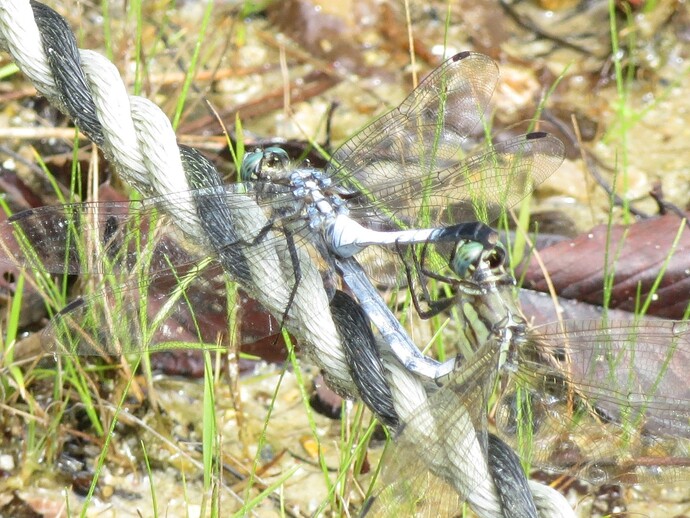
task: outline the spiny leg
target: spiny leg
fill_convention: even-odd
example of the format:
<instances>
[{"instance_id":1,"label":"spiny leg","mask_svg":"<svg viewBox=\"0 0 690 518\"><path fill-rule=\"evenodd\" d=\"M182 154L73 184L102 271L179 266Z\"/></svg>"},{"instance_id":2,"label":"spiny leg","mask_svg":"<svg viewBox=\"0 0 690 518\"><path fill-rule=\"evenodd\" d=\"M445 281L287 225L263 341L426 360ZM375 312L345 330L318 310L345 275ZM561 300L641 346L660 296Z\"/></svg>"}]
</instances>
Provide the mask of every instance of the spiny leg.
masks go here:
<instances>
[{"instance_id":1,"label":"spiny leg","mask_svg":"<svg viewBox=\"0 0 690 518\"><path fill-rule=\"evenodd\" d=\"M426 282L422 279L422 275L442 281L447 282L451 282L446 277L426 271L420 263L414 249L414 245L409 245L412 249L412 260L415 265L410 265L398 240L395 244L397 252L403 262L406 276L415 309L422 319L428 319L444 311L454 303L454 297L449 297L439 300L432 300L427 287ZM413 268L417 275L422 295L418 295L415 288L416 282L412 272ZM429 307L427 310L421 308L421 300L425 300ZM422 255L425 255L427 243L424 243Z\"/></svg>"}]
</instances>

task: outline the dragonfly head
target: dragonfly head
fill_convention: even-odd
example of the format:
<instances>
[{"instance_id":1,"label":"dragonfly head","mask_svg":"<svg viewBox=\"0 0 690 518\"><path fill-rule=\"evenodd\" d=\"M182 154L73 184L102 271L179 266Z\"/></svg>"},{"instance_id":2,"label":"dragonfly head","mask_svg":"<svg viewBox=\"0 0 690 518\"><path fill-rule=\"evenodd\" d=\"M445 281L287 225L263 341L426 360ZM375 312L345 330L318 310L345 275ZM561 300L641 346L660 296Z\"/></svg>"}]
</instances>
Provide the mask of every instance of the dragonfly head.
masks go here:
<instances>
[{"instance_id":1,"label":"dragonfly head","mask_svg":"<svg viewBox=\"0 0 690 518\"><path fill-rule=\"evenodd\" d=\"M265 149L258 148L251 152L245 154L240 170L240 177L241 181L253 181L257 180L266 181L276 181L287 177L286 173L289 168L290 161L287 152L279 147L272 146Z\"/></svg>"},{"instance_id":2,"label":"dragonfly head","mask_svg":"<svg viewBox=\"0 0 690 518\"><path fill-rule=\"evenodd\" d=\"M464 279L474 274L478 269L487 269L492 271L503 266L505 261L506 253L505 249L500 241L496 243L493 247L487 248L483 243L463 239L457 243L452 253L449 261L449 265L453 272L461 278Z\"/></svg>"}]
</instances>

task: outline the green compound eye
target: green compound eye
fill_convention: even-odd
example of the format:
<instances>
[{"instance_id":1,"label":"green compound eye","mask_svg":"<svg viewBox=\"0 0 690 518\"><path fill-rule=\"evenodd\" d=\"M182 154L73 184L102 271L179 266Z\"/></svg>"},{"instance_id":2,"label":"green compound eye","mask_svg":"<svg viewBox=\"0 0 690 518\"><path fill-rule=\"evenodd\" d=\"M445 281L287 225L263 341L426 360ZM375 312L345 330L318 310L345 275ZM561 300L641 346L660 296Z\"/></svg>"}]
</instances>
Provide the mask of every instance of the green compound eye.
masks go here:
<instances>
[{"instance_id":1,"label":"green compound eye","mask_svg":"<svg viewBox=\"0 0 690 518\"><path fill-rule=\"evenodd\" d=\"M284 169L288 166L289 162L289 157L286 151L281 148L277 147L268 147L264 152L263 167L267 167L273 169Z\"/></svg>"},{"instance_id":2,"label":"green compound eye","mask_svg":"<svg viewBox=\"0 0 690 518\"><path fill-rule=\"evenodd\" d=\"M487 250L483 244L478 242L462 240L458 244L450 261L450 266L453 272L462 278L467 276L472 268L477 266L480 261L487 261L491 268L495 268L502 265L506 254L503 246L499 241L492 249Z\"/></svg>"},{"instance_id":3,"label":"green compound eye","mask_svg":"<svg viewBox=\"0 0 690 518\"><path fill-rule=\"evenodd\" d=\"M453 272L462 278L466 276L471 266L475 265L480 259L484 250L484 247L481 243L469 241L461 241L457 246L450 265Z\"/></svg>"},{"instance_id":4,"label":"green compound eye","mask_svg":"<svg viewBox=\"0 0 690 518\"><path fill-rule=\"evenodd\" d=\"M240 169L240 181L248 181L258 176L261 168L261 163L264 155L264 151L260 149L255 150L245 154Z\"/></svg>"},{"instance_id":5,"label":"green compound eye","mask_svg":"<svg viewBox=\"0 0 690 518\"><path fill-rule=\"evenodd\" d=\"M281 148L272 146L265 149L258 148L251 152L245 154L240 170L240 181L247 181L270 177L270 173L277 170L282 171L286 168L289 162L289 155Z\"/></svg>"}]
</instances>

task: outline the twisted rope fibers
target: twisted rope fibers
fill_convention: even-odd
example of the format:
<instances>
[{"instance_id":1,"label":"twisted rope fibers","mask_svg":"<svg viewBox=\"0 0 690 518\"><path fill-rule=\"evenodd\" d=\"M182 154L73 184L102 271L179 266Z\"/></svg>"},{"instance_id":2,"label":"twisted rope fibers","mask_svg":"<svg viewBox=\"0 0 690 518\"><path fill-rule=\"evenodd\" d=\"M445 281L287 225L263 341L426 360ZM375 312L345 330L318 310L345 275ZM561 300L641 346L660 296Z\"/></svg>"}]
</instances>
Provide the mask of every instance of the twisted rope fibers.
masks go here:
<instances>
[{"instance_id":1,"label":"twisted rope fibers","mask_svg":"<svg viewBox=\"0 0 690 518\"><path fill-rule=\"evenodd\" d=\"M143 194L158 197L173 193L189 193L193 188L221 186L221 182L215 167L195 150L177 145L175 133L167 117L155 104L141 97L129 96L115 66L98 53L77 49L75 38L63 18L42 4L20 0L0 2L0 46L8 50L20 68L49 101L69 115L90 139L101 147L107 159L113 163L123 179ZM295 302L293 315L297 334L318 349L312 359L332 377L333 385L347 396L356 393L330 314L325 310L319 329L312 329L314 306L328 308L328 299L312 289L310 307ZM244 206L222 213L223 217L217 217L211 212L200 217L196 211L203 208L193 203L189 196L175 196L175 207L170 207L176 224L197 242L209 245L208 221L213 221L219 227L211 236L225 236L226 242L237 242L235 228L251 230L268 224L262 212L248 197ZM262 260L243 261L243 265L230 265L237 279L273 314L281 315L289 299L289 289L276 293L275 288L258 293L253 287L281 272L285 250L267 251ZM193 184L188 174L194 179L203 181L205 185ZM73 88L81 90L79 96L72 93ZM44 32L50 36L46 42L42 40ZM26 68L24 58L33 59ZM284 285L288 287L290 278L286 278ZM227 243L216 243L218 249ZM27 41L29 50L23 50ZM191 169L186 171L183 162ZM85 129L78 125L83 121Z\"/></svg>"},{"instance_id":2,"label":"twisted rope fibers","mask_svg":"<svg viewBox=\"0 0 690 518\"><path fill-rule=\"evenodd\" d=\"M171 193L182 193L201 188L222 189L221 180L213 165L195 150L177 144L175 134L166 116L156 105L141 97L129 96L115 66L98 53L77 48L75 39L66 21L45 5L24 0L0 0L0 47L11 54L15 62L42 95L71 118L84 134L102 149L107 159L114 164L122 178L140 192L164 203L164 196ZM169 209L185 234L212 247L218 254L226 271L274 315L281 315L287 304L289 291L265 294L259 287L262 279L275 277L281 271L288 287L294 273L286 250L268 250L265 257L247 259L231 245L241 240L237 228L262 228L267 222L262 210L248 198L238 206L217 206L205 211L191 199L180 195ZM328 310L314 319L314 308L329 308L319 272L308 259L300 262L303 268L301 285L310 289L298 289L287 322L289 329L306 342L308 356L325 371L329 384L344 396L361 396L370 379L353 380L353 374L358 373L357 355L344 353L337 328ZM468 488L467 502L482 516L518 516L507 510L501 510L506 498L498 497L492 476L479 468L486 465L486 457L478 450L473 458L449 459L449 463L459 467L472 482L486 481L477 487ZM389 386L381 389L380 399L391 401L401 421L419 411L427 397L420 381L394 361L384 361ZM534 482L529 482L542 516L561 516L562 502L556 503L551 489ZM510 494L509 484L515 485L512 474L507 476L495 465L492 474L507 488L499 494ZM488 456L495 462L506 462L506 453ZM428 440L431 430L419 430L421 440ZM386 416L365 396L374 413ZM458 444L458 453L468 455L466 446Z\"/></svg>"}]
</instances>

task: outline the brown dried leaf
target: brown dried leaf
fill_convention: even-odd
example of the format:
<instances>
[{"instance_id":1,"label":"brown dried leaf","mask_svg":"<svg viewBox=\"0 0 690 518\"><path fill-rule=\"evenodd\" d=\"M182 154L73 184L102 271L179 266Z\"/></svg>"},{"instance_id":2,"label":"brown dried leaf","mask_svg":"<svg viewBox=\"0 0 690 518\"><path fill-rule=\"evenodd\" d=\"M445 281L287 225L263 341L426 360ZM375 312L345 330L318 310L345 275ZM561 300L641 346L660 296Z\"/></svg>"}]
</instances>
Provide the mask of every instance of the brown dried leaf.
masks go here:
<instances>
[{"instance_id":1,"label":"brown dried leaf","mask_svg":"<svg viewBox=\"0 0 690 518\"><path fill-rule=\"evenodd\" d=\"M587 234L549 247L539 252L542 260L559 296L601 306L604 302L605 272L615 272L609 307L634 312L648 296L663 265L668 259L681 222L675 214L640 221L629 226L614 225L608 238L606 225L597 227ZM670 260L647 314L668 318L682 318L688 304L690 288L690 233L686 227L681 236L678 246ZM546 277L533 257L524 271L524 287L540 291L548 291Z\"/></svg>"}]
</instances>

